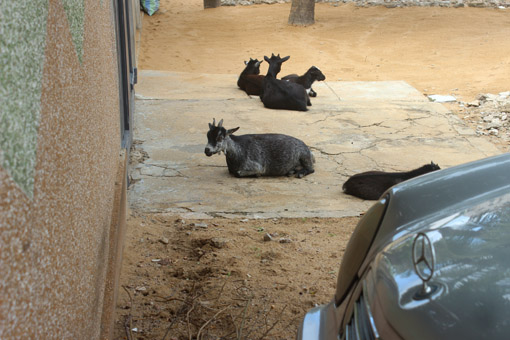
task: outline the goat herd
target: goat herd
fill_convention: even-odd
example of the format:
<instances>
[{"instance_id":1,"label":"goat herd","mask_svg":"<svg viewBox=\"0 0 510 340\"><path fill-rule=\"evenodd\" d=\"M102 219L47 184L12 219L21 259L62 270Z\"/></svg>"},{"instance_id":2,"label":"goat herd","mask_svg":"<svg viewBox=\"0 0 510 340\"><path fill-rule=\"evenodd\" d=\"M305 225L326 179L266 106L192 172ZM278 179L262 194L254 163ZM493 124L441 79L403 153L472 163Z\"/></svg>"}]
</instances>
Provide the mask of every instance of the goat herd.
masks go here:
<instances>
[{"instance_id":1,"label":"goat herd","mask_svg":"<svg viewBox=\"0 0 510 340\"><path fill-rule=\"evenodd\" d=\"M213 124L209 123L209 130L207 134L208 142L204 152L208 157L221 152L225 153L229 173L237 177L258 176L294 176L301 178L314 172L314 166L315 160L308 146L302 141L291 136L280 134L250 134L238 136L233 135L240 127L227 130L223 125L223 119L217 124L213 118ZM282 58L273 54L270 59L265 55L264 60L270 65L265 76L259 74L261 61L250 58L239 77L237 85L249 95L258 95L266 108L305 111L311 104L310 97L318 96L311 86L315 80L322 81L326 78L317 67L313 66L302 76L291 74L280 79L276 78L281 69L281 64L289 59L289 56ZM440 169L438 165L432 162L417 169L406 172L392 172L370 171L353 175L343 184L343 191L347 194L369 200L377 200L390 187L401 182L426 173Z\"/></svg>"}]
</instances>

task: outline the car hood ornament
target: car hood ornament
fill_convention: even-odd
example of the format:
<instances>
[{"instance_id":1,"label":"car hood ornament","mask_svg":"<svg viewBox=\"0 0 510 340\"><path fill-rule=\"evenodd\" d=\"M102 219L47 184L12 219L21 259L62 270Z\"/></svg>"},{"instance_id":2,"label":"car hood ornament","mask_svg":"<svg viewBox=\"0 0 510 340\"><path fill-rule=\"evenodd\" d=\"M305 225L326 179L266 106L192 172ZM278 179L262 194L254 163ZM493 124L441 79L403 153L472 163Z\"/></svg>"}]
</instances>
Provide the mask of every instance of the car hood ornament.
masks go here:
<instances>
[{"instance_id":1,"label":"car hood ornament","mask_svg":"<svg viewBox=\"0 0 510 340\"><path fill-rule=\"evenodd\" d=\"M417 294L416 298L421 299L432 293L432 288L427 284L433 276L435 267L435 253L433 245L429 237L425 233L421 232L415 236L412 247L412 258L414 269L416 273L422 281L422 290Z\"/></svg>"}]
</instances>

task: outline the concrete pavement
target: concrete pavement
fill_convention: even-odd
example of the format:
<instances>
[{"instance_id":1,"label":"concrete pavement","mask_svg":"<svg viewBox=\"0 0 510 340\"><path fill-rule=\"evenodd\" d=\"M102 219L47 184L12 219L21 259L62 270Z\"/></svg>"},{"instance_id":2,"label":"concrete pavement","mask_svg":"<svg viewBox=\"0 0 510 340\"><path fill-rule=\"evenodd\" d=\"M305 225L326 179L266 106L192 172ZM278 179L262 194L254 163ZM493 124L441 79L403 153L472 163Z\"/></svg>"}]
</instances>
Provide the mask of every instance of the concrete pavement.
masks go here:
<instances>
[{"instance_id":1,"label":"concrete pavement","mask_svg":"<svg viewBox=\"0 0 510 340\"><path fill-rule=\"evenodd\" d=\"M431 102L418 91L403 81L370 82L320 82L313 85L318 95L307 112L265 109L258 97L250 97L236 87L237 75L192 74L154 71L141 71L136 89L135 125L134 134L136 150L134 154L145 153L149 157L140 163L131 164L130 173L133 181L129 189L129 199L132 209L147 212L163 212L180 215L186 218L206 218L214 216L259 218L280 217L338 217L359 215L374 203L343 194L341 188L343 183L352 174L369 170L406 171L433 161L444 168L501 153L494 145L480 137L457 117L440 104ZM284 133L301 139L311 148L316 160L316 172L302 179L282 177L236 178L229 175L224 156L205 157L204 150L208 125L214 119L224 119L225 128L241 127L236 134L259 133Z\"/></svg>"}]
</instances>

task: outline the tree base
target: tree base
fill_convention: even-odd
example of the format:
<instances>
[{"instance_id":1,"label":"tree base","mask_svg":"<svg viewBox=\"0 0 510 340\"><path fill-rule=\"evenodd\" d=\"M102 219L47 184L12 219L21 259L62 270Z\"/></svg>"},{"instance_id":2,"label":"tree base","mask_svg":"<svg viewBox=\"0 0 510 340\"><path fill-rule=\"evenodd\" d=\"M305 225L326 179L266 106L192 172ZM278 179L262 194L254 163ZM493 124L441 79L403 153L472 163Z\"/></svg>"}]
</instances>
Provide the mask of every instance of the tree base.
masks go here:
<instances>
[{"instance_id":1,"label":"tree base","mask_svg":"<svg viewBox=\"0 0 510 340\"><path fill-rule=\"evenodd\" d=\"M210 8L214 8L222 6L221 5L221 0L204 0L204 9Z\"/></svg>"},{"instance_id":2,"label":"tree base","mask_svg":"<svg viewBox=\"0 0 510 340\"><path fill-rule=\"evenodd\" d=\"M289 25L304 26L308 26L314 24L314 16L315 0L292 0L292 4L288 22Z\"/></svg>"}]
</instances>

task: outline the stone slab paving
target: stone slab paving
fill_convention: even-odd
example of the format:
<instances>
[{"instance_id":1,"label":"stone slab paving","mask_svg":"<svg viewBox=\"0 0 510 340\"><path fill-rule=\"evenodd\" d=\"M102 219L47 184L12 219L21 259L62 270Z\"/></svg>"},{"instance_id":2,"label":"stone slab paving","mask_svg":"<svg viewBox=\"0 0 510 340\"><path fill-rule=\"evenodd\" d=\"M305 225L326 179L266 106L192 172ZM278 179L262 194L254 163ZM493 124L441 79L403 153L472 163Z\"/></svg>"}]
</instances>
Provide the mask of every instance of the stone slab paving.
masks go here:
<instances>
[{"instance_id":1,"label":"stone slab paving","mask_svg":"<svg viewBox=\"0 0 510 340\"><path fill-rule=\"evenodd\" d=\"M343 194L341 186L351 174L369 170L406 171L433 161L444 168L501 153L495 146L477 134L441 104L431 102L418 91L403 81L363 82L322 82L313 84L318 96L312 99L313 106L306 112L265 109L258 97L250 97L236 87L237 75L192 74L152 71L141 71L136 89L135 125L134 134L137 152L146 152L148 159L130 166L130 174L133 180L128 192L131 209L147 212L163 212L180 215L186 218L208 218L213 216L261 218L284 217L332 217L355 216L365 211L373 202L365 201ZM206 134L212 118L223 119L225 128L241 127L236 134L261 133L284 133L301 139L311 148L316 160L316 172L302 179L284 177L270 178L236 178L229 175L224 155L205 156Z\"/></svg>"}]
</instances>

